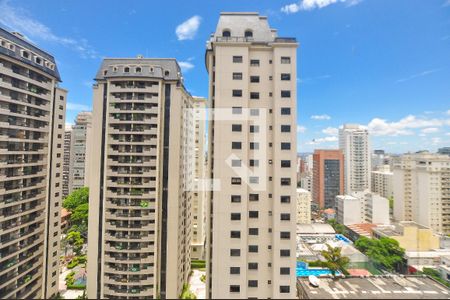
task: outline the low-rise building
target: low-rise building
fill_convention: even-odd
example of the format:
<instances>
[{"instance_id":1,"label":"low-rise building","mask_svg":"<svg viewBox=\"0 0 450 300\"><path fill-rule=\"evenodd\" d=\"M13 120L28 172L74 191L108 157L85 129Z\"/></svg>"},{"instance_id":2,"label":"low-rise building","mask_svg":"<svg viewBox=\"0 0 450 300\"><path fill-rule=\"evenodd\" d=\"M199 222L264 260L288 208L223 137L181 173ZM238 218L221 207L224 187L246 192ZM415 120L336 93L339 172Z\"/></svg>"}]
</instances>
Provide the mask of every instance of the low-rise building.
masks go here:
<instances>
[{"instance_id":1,"label":"low-rise building","mask_svg":"<svg viewBox=\"0 0 450 300\"><path fill-rule=\"evenodd\" d=\"M440 266L439 264L438 271L440 272L441 278L450 282L450 256L442 256L441 259Z\"/></svg>"},{"instance_id":2,"label":"low-rise building","mask_svg":"<svg viewBox=\"0 0 450 300\"><path fill-rule=\"evenodd\" d=\"M450 296L450 291L443 285L430 277L424 276L404 276L387 275L383 276L347 276L338 280L331 277L319 277L317 286L310 284L308 277L297 277L297 295L299 299L448 299Z\"/></svg>"},{"instance_id":3,"label":"low-rise building","mask_svg":"<svg viewBox=\"0 0 450 300\"><path fill-rule=\"evenodd\" d=\"M336 221L341 224L347 225L360 223L364 223L364 211L363 206L360 199L349 195L340 195L336 197Z\"/></svg>"},{"instance_id":4,"label":"low-rise building","mask_svg":"<svg viewBox=\"0 0 450 300\"><path fill-rule=\"evenodd\" d=\"M384 224L390 224L389 215L389 201L385 198L367 191L363 192L355 192L350 195L340 195L336 197L336 216L337 222L346 225L363 223Z\"/></svg>"},{"instance_id":5,"label":"low-rise building","mask_svg":"<svg viewBox=\"0 0 450 300\"><path fill-rule=\"evenodd\" d=\"M304 189L299 188L298 190L297 188L297 224L310 224L311 222L311 192L308 191Z\"/></svg>"}]
</instances>

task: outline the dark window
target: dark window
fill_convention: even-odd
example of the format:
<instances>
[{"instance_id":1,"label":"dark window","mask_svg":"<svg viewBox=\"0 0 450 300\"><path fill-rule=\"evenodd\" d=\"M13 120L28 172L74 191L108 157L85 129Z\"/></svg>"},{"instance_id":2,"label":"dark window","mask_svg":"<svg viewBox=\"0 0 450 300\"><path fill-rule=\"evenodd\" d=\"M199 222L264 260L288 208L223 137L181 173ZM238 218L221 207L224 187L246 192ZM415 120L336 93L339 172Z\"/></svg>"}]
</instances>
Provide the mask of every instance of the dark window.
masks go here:
<instances>
[{"instance_id":1,"label":"dark window","mask_svg":"<svg viewBox=\"0 0 450 300\"><path fill-rule=\"evenodd\" d=\"M251 30L246 30L244 34L244 36L248 38L249 37L253 37L253 34Z\"/></svg>"},{"instance_id":2,"label":"dark window","mask_svg":"<svg viewBox=\"0 0 450 300\"><path fill-rule=\"evenodd\" d=\"M241 220L241 214L239 213L231 213L231 220Z\"/></svg>"},{"instance_id":3,"label":"dark window","mask_svg":"<svg viewBox=\"0 0 450 300\"><path fill-rule=\"evenodd\" d=\"M248 252L253 253L258 253L258 245L249 245L248 248Z\"/></svg>"},{"instance_id":4,"label":"dark window","mask_svg":"<svg viewBox=\"0 0 450 300\"><path fill-rule=\"evenodd\" d=\"M125 67L124 70L125 73L129 73L130 72L130 68L129 67Z\"/></svg>"},{"instance_id":5,"label":"dark window","mask_svg":"<svg viewBox=\"0 0 450 300\"><path fill-rule=\"evenodd\" d=\"M281 64L290 64L291 62L290 57L281 57Z\"/></svg>"},{"instance_id":6,"label":"dark window","mask_svg":"<svg viewBox=\"0 0 450 300\"><path fill-rule=\"evenodd\" d=\"M281 160L281 167L283 168L287 168L291 167L291 161L289 160Z\"/></svg>"},{"instance_id":7,"label":"dark window","mask_svg":"<svg viewBox=\"0 0 450 300\"><path fill-rule=\"evenodd\" d=\"M290 98L291 96L291 91L289 90L282 90L281 93L281 97L284 98Z\"/></svg>"},{"instance_id":8,"label":"dark window","mask_svg":"<svg viewBox=\"0 0 450 300\"><path fill-rule=\"evenodd\" d=\"M230 249L230 256L232 256L236 257L240 256L240 251L241 253L240 249Z\"/></svg>"},{"instance_id":9,"label":"dark window","mask_svg":"<svg viewBox=\"0 0 450 300\"><path fill-rule=\"evenodd\" d=\"M253 66L259 66L260 65L260 61L255 59L251 59L253 60L250 60L250 65Z\"/></svg>"},{"instance_id":10,"label":"dark window","mask_svg":"<svg viewBox=\"0 0 450 300\"><path fill-rule=\"evenodd\" d=\"M222 35L224 37L230 37L231 36L231 32L228 30L223 30Z\"/></svg>"},{"instance_id":11,"label":"dark window","mask_svg":"<svg viewBox=\"0 0 450 300\"><path fill-rule=\"evenodd\" d=\"M258 270L258 263L253 262L249 262L251 263L248 263L248 269L251 270Z\"/></svg>"},{"instance_id":12,"label":"dark window","mask_svg":"<svg viewBox=\"0 0 450 300\"><path fill-rule=\"evenodd\" d=\"M290 150L291 148L291 143L287 142L282 142L281 145L281 150Z\"/></svg>"},{"instance_id":13,"label":"dark window","mask_svg":"<svg viewBox=\"0 0 450 300\"><path fill-rule=\"evenodd\" d=\"M233 159L232 162L232 167L240 167L241 165L241 160L237 159Z\"/></svg>"},{"instance_id":14,"label":"dark window","mask_svg":"<svg viewBox=\"0 0 450 300\"><path fill-rule=\"evenodd\" d=\"M259 199L259 194L249 194L249 201L258 201Z\"/></svg>"},{"instance_id":15,"label":"dark window","mask_svg":"<svg viewBox=\"0 0 450 300\"><path fill-rule=\"evenodd\" d=\"M291 184L291 179L289 178L281 178L280 181L281 185L284 186L290 186Z\"/></svg>"},{"instance_id":16,"label":"dark window","mask_svg":"<svg viewBox=\"0 0 450 300\"><path fill-rule=\"evenodd\" d=\"M242 80L242 73L233 73L233 80Z\"/></svg>"},{"instance_id":17,"label":"dark window","mask_svg":"<svg viewBox=\"0 0 450 300\"><path fill-rule=\"evenodd\" d=\"M260 99L260 97L259 92L250 92L250 99Z\"/></svg>"},{"instance_id":18,"label":"dark window","mask_svg":"<svg viewBox=\"0 0 450 300\"><path fill-rule=\"evenodd\" d=\"M239 195L231 195L231 202L234 203L240 203L241 201L241 196Z\"/></svg>"},{"instance_id":19,"label":"dark window","mask_svg":"<svg viewBox=\"0 0 450 300\"><path fill-rule=\"evenodd\" d=\"M285 81L289 81L291 78L290 74L288 73L281 73L281 80Z\"/></svg>"},{"instance_id":20,"label":"dark window","mask_svg":"<svg viewBox=\"0 0 450 300\"><path fill-rule=\"evenodd\" d=\"M258 150L259 148L259 143L257 142L250 142L250 149L253 150Z\"/></svg>"},{"instance_id":21,"label":"dark window","mask_svg":"<svg viewBox=\"0 0 450 300\"><path fill-rule=\"evenodd\" d=\"M259 160L251 159L250 158L249 165L252 167L258 167L259 165Z\"/></svg>"},{"instance_id":22,"label":"dark window","mask_svg":"<svg viewBox=\"0 0 450 300\"><path fill-rule=\"evenodd\" d=\"M235 97L242 97L242 90L233 90L232 92L232 96Z\"/></svg>"},{"instance_id":23,"label":"dark window","mask_svg":"<svg viewBox=\"0 0 450 300\"><path fill-rule=\"evenodd\" d=\"M139 67L136 67L136 73L141 73L142 71L143 70Z\"/></svg>"},{"instance_id":24,"label":"dark window","mask_svg":"<svg viewBox=\"0 0 450 300\"><path fill-rule=\"evenodd\" d=\"M230 267L230 274L240 274L240 267Z\"/></svg>"},{"instance_id":25,"label":"dark window","mask_svg":"<svg viewBox=\"0 0 450 300\"><path fill-rule=\"evenodd\" d=\"M240 286L238 285L230 285L230 293L239 293L240 291ZM280 289L281 291L281 286Z\"/></svg>"},{"instance_id":26,"label":"dark window","mask_svg":"<svg viewBox=\"0 0 450 300\"><path fill-rule=\"evenodd\" d=\"M243 59L243 57L241 56L233 56L233 63L242 63Z\"/></svg>"},{"instance_id":27,"label":"dark window","mask_svg":"<svg viewBox=\"0 0 450 300\"><path fill-rule=\"evenodd\" d=\"M283 231L281 232L280 233L280 239L290 239L290 232Z\"/></svg>"},{"instance_id":28,"label":"dark window","mask_svg":"<svg viewBox=\"0 0 450 300\"><path fill-rule=\"evenodd\" d=\"M290 291L290 286L280 286L280 293L289 293Z\"/></svg>"},{"instance_id":29,"label":"dark window","mask_svg":"<svg viewBox=\"0 0 450 300\"><path fill-rule=\"evenodd\" d=\"M290 203L290 196L280 196L280 202L283 203Z\"/></svg>"},{"instance_id":30,"label":"dark window","mask_svg":"<svg viewBox=\"0 0 450 300\"><path fill-rule=\"evenodd\" d=\"M242 114L242 107L232 107L232 114Z\"/></svg>"},{"instance_id":31,"label":"dark window","mask_svg":"<svg viewBox=\"0 0 450 300\"><path fill-rule=\"evenodd\" d=\"M259 132L259 126L255 125L250 125L250 126L249 128L251 133L255 133Z\"/></svg>"},{"instance_id":32,"label":"dark window","mask_svg":"<svg viewBox=\"0 0 450 300\"><path fill-rule=\"evenodd\" d=\"M290 115L291 113L291 108L287 107L282 107L281 110L281 115Z\"/></svg>"},{"instance_id":33,"label":"dark window","mask_svg":"<svg viewBox=\"0 0 450 300\"><path fill-rule=\"evenodd\" d=\"M232 149L241 149L242 147L242 143L240 142L232 142Z\"/></svg>"},{"instance_id":34,"label":"dark window","mask_svg":"<svg viewBox=\"0 0 450 300\"><path fill-rule=\"evenodd\" d=\"M290 132L291 130L291 126L289 125L281 125L281 132Z\"/></svg>"},{"instance_id":35,"label":"dark window","mask_svg":"<svg viewBox=\"0 0 450 300\"><path fill-rule=\"evenodd\" d=\"M280 252L280 256L283 257L289 257L290 255L290 250L288 249L281 249Z\"/></svg>"},{"instance_id":36,"label":"dark window","mask_svg":"<svg viewBox=\"0 0 450 300\"><path fill-rule=\"evenodd\" d=\"M248 287L258 287L258 281L256 280L248 280Z\"/></svg>"},{"instance_id":37,"label":"dark window","mask_svg":"<svg viewBox=\"0 0 450 300\"><path fill-rule=\"evenodd\" d=\"M241 236L241 235L240 231L231 231L230 233L230 237L233 238L240 238Z\"/></svg>"},{"instance_id":38,"label":"dark window","mask_svg":"<svg viewBox=\"0 0 450 300\"><path fill-rule=\"evenodd\" d=\"M249 228L249 235L258 235L259 231L259 229L257 228Z\"/></svg>"},{"instance_id":39,"label":"dark window","mask_svg":"<svg viewBox=\"0 0 450 300\"><path fill-rule=\"evenodd\" d=\"M260 81L260 77L258 76L250 76L250 82L255 83L259 83Z\"/></svg>"},{"instance_id":40,"label":"dark window","mask_svg":"<svg viewBox=\"0 0 450 300\"><path fill-rule=\"evenodd\" d=\"M259 212L257 211L249 211L249 218L258 218L259 214Z\"/></svg>"},{"instance_id":41,"label":"dark window","mask_svg":"<svg viewBox=\"0 0 450 300\"><path fill-rule=\"evenodd\" d=\"M289 221L290 219L290 214L288 213L281 213L280 216L280 220L285 221Z\"/></svg>"},{"instance_id":42,"label":"dark window","mask_svg":"<svg viewBox=\"0 0 450 300\"><path fill-rule=\"evenodd\" d=\"M290 273L290 268L288 267L281 267L280 270L280 275L289 275Z\"/></svg>"},{"instance_id":43,"label":"dark window","mask_svg":"<svg viewBox=\"0 0 450 300\"><path fill-rule=\"evenodd\" d=\"M232 131L235 132L241 132L242 130L242 125L240 124L232 124Z\"/></svg>"},{"instance_id":44,"label":"dark window","mask_svg":"<svg viewBox=\"0 0 450 300\"><path fill-rule=\"evenodd\" d=\"M232 177L231 180L231 184L234 185L241 185L241 178L239 177Z\"/></svg>"}]
</instances>

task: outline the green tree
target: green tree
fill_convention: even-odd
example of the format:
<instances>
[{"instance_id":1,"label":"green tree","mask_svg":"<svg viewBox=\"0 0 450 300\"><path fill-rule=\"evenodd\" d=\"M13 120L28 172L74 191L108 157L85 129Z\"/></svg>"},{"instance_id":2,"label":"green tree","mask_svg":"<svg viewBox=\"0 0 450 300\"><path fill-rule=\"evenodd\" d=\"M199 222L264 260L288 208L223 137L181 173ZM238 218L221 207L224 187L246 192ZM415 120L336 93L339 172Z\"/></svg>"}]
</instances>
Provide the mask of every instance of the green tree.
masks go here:
<instances>
[{"instance_id":1,"label":"green tree","mask_svg":"<svg viewBox=\"0 0 450 300\"><path fill-rule=\"evenodd\" d=\"M76 207L72 213L70 217L70 221L72 226L72 230L76 230L81 232L82 234L86 235L87 229L89 204L87 203L83 203Z\"/></svg>"},{"instance_id":2,"label":"green tree","mask_svg":"<svg viewBox=\"0 0 450 300\"><path fill-rule=\"evenodd\" d=\"M346 227L342 224L338 223L335 219L331 219L327 220L327 223L332 226L335 231L339 234L346 235L347 233Z\"/></svg>"},{"instance_id":3,"label":"green tree","mask_svg":"<svg viewBox=\"0 0 450 300\"><path fill-rule=\"evenodd\" d=\"M183 284L183 287L182 292L179 298L182 299L197 299L194 293L190 291L190 286L187 284Z\"/></svg>"},{"instance_id":4,"label":"green tree","mask_svg":"<svg viewBox=\"0 0 450 300\"><path fill-rule=\"evenodd\" d=\"M89 202L89 188L85 187L74 190L71 194L69 194L63 201L63 207L72 212L79 206L83 204L85 204Z\"/></svg>"},{"instance_id":5,"label":"green tree","mask_svg":"<svg viewBox=\"0 0 450 300\"><path fill-rule=\"evenodd\" d=\"M66 237L66 239L67 243L73 247L74 251L78 256L81 255L81 250L84 243L84 240L81 235L80 232L76 231L72 231L71 233L70 231Z\"/></svg>"},{"instance_id":6,"label":"green tree","mask_svg":"<svg viewBox=\"0 0 450 300\"><path fill-rule=\"evenodd\" d=\"M350 261L348 257L346 257L342 256L340 247L331 247L330 245L326 244L327 248L327 250L325 250L321 251L321 255L324 257L326 261L322 263L323 266L328 268L331 272L333 277L335 276L338 271L340 271L344 273L346 273L346 268Z\"/></svg>"},{"instance_id":7,"label":"green tree","mask_svg":"<svg viewBox=\"0 0 450 300\"><path fill-rule=\"evenodd\" d=\"M360 237L355 243L356 248L366 255L375 263L379 264L388 270L393 271L403 263L403 257L405 253L404 249L400 247L399 243L395 240L387 237L383 237L379 239L370 239L366 237Z\"/></svg>"},{"instance_id":8,"label":"green tree","mask_svg":"<svg viewBox=\"0 0 450 300\"><path fill-rule=\"evenodd\" d=\"M388 198L389 204L389 208L392 209L393 209L394 205L394 200L393 196L391 196Z\"/></svg>"}]
</instances>

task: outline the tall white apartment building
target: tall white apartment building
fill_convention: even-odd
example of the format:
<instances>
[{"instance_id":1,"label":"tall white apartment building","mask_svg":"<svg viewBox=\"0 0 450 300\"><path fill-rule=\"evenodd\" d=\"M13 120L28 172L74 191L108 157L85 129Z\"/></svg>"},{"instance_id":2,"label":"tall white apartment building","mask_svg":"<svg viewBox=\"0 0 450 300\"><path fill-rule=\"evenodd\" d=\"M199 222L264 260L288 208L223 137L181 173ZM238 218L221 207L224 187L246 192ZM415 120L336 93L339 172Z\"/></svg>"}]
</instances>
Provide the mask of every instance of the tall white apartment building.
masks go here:
<instances>
[{"instance_id":1,"label":"tall white apartment building","mask_svg":"<svg viewBox=\"0 0 450 300\"><path fill-rule=\"evenodd\" d=\"M195 141L195 169L194 190L192 202L192 230L191 253L191 257L194 259L205 259L206 229L206 198L207 194L206 187L206 145L206 119L207 115L206 110L207 103L205 98L197 97L193 97L195 133L194 139Z\"/></svg>"},{"instance_id":2,"label":"tall white apartment building","mask_svg":"<svg viewBox=\"0 0 450 300\"><path fill-rule=\"evenodd\" d=\"M207 43L206 64L209 75L209 104L212 109L212 118L209 124L209 171L213 184L209 202L208 264L207 297L216 298L296 298L296 292L296 168L296 104L297 100L296 85L296 52L298 44L295 38L279 38L275 29L270 29L267 18L256 13L221 13L217 27Z\"/></svg>"},{"instance_id":3,"label":"tall white apartment building","mask_svg":"<svg viewBox=\"0 0 450 300\"><path fill-rule=\"evenodd\" d=\"M350 194L357 191L363 191L370 188L371 181L370 177L371 173L371 159L368 130L360 125L350 124L344 124L339 130L339 148L343 151L344 157L344 173L345 193Z\"/></svg>"},{"instance_id":4,"label":"tall white apartment building","mask_svg":"<svg viewBox=\"0 0 450 300\"><path fill-rule=\"evenodd\" d=\"M184 88L180 68L175 59L150 59L140 57L127 59L117 58L104 59L97 73L93 93L92 134L89 143L90 200L88 262L87 269L88 275L87 290L88 298L125 298L136 299L161 298L178 298L189 276L191 243L192 197L194 169L191 162L195 162L194 152L193 109L192 97Z\"/></svg>"},{"instance_id":5,"label":"tall white apartment building","mask_svg":"<svg viewBox=\"0 0 450 300\"><path fill-rule=\"evenodd\" d=\"M383 197L388 198L393 196L393 173L391 170L390 165L383 165L376 168L376 170L371 172L371 191L378 194Z\"/></svg>"},{"instance_id":6,"label":"tall white apartment building","mask_svg":"<svg viewBox=\"0 0 450 300\"><path fill-rule=\"evenodd\" d=\"M62 194L63 200L70 192L69 184L70 178L70 171L71 157L70 153L71 147L72 131L72 127L71 125L67 125L65 126L64 137L64 150L63 163L62 184Z\"/></svg>"},{"instance_id":7,"label":"tall white apartment building","mask_svg":"<svg viewBox=\"0 0 450 300\"><path fill-rule=\"evenodd\" d=\"M390 216L389 211L390 213L389 203L388 199L377 194L367 192L363 194L364 200L364 221L365 223L389 225L390 223Z\"/></svg>"},{"instance_id":8,"label":"tall white apartment building","mask_svg":"<svg viewBox=\"0 0 450 300\"><path fill-rule=\"evenodd\" d=\"M450 157L446 155L432 154L425 152L426 153L406 154L400 157L395 161L393 171L394 201L394 218L398 221L413 221L424 226L432 228L437 233L450 234Z\"/></svg>"},{"instance_id":9,"label":"tall white apartment building","mask_svg":"<svg viewBox=\"0 0 450 300\"><path fill-rule=\"evenodd\" d=\"M335 200L336 208L336 221L341 224L347 225L364 223L364 204L363 199L356 197L348 195L338 195Z\"/></svg>"},{"instance_id":10,"label":"tall white apartment building","mask_svg":"<svg viewBox=\"0 0 450 300\"><path fill-rule=\"evenodd\" d=\"M363 223L380 224L386 225L390 224L389 213L389 201L385 198L367 191L355 192L350 195L342 195L336 196L336 218L337 222L346 225Z\"/></svg>"},{"instance_id":11,"label":"tall white apartment building","mask_svg":"<svg viewBox=\"0 0 450 300\"><path fill-rule=\"evenodd\" d=\"M27 41L19 33L12 33L0 28L0 299L50 299L58 294L59 278L60 221L60 211L62 203L62 194L63 150L66 97L67 91L58 87L60 77L54 57Z\"/></svg>"},{"instance_id":12,"label":"tall white apartment building","mask_svg":"<svg viewBox=\"0 0 450 300\"><path fill-rule=\"evenodd\" d=\"M89 180L89 174L86 170L86 167L89 163L89 155L87 149L88 136L90 135L92 118L92 113L87 111L78 113L76 117L74 125L72 127L71 133L70 156L70 163L69 168L70 172L69 181L69 193L76 189L88 186Z\"/></svg>"},{"instance_id":13,"label":"tall white apartment building","mask_svg":"<svg viewBox=\"0 0 450 300\"><path fill-rule=\"evenodd\" d=\"M297 188L297 224L311 224L311 208L312 196L310 191L303 189L299 188L298 190Z\"/></svg>"}]
</instances>

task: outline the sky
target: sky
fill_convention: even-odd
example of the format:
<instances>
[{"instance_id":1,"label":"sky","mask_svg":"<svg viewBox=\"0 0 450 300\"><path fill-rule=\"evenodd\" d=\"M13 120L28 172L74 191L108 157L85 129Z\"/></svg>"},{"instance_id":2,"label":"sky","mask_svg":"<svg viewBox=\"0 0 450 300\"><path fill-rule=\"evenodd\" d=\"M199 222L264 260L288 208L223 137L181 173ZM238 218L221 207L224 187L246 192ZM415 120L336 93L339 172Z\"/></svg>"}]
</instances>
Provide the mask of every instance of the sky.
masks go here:
<instances>
[{"instance_id":1,"label":"sky","mask_svg":"<svg viewBox=\"0 0 450 300\"><path fill-rule=\"evenodd\" d=\"M315 149L337 148L337 128L345 123L358 123L369 129L373 149L382 149L394 153L423 150L436 151L439 147L450 146L450 0L326 0L238 1L234 0L158 2L141 0L127 1L114 0L104 1L67 0L27 1L23 0L0 0L0 27L21 32L31 41L55 57L63 82L59 85L69 90L66 121L71 123L78 112L92 108L92 82L102 59L106 57L135 57L140 54L146 57L175 57L182 68L186 87L193 95L207 96L208 83L204 60L206 41L215 28L221 11L255 11L267 16L271 27L277 29L280 37L296 37L299 43L297 65L298 109L298 152L309 152Z\"/></svg>"}]
</instances>

